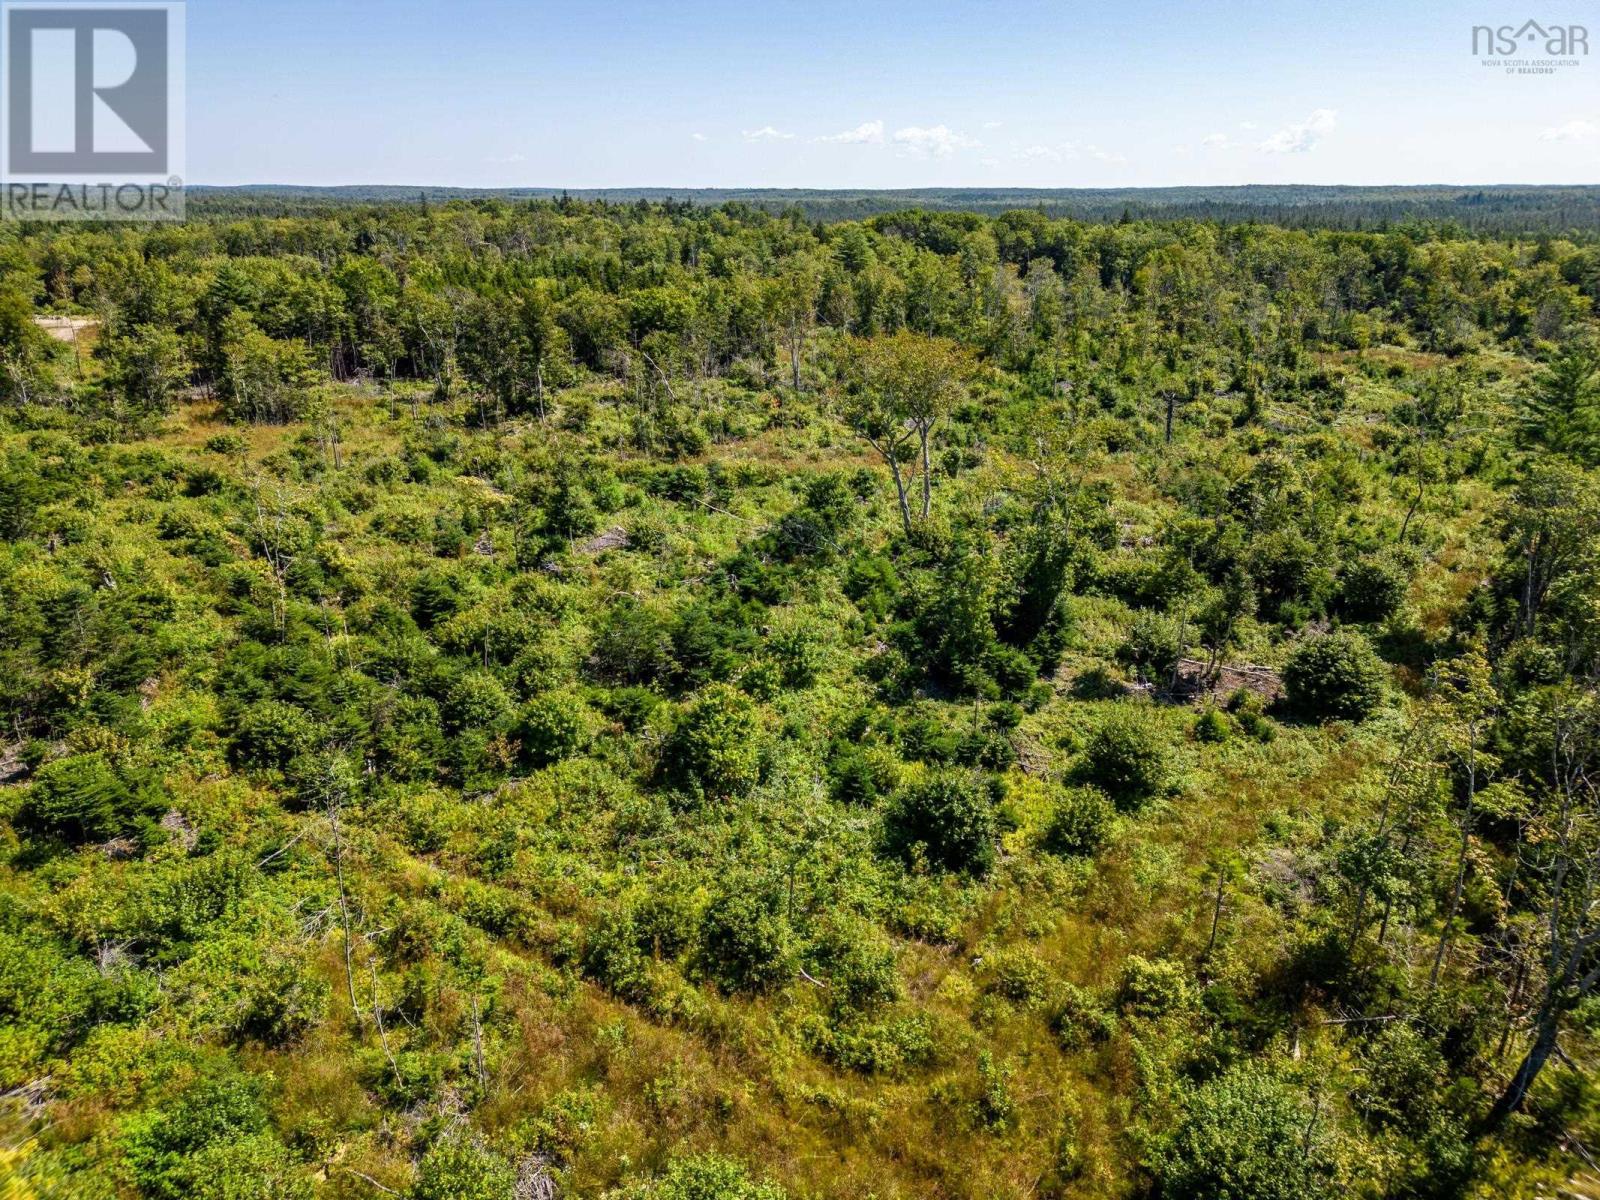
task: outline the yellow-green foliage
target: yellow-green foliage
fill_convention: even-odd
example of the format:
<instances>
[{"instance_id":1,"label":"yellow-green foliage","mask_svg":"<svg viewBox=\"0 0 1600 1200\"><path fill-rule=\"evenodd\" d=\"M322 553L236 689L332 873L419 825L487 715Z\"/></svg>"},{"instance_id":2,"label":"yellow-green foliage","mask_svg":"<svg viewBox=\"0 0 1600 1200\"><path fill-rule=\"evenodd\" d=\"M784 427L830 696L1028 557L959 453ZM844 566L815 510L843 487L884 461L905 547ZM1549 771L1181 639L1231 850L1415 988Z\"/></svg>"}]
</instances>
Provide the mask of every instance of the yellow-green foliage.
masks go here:
<instances>
[{"instance_id":1,"label":"yellow-green foliage","mask_svg":"<svg viewBox=\"0 0 1600 1200\"><path fill-rule=\"evenodd\" d=\"M1537 423L1593 336L1594 246L1406 230L1381 233L915 214L823 227L749 211L565 203L388 206L147 230L2 229L4 284L32 305L110 314L83 369L28 336L12 339L0 418L0 1198L406 1196L421 1200L567 1195L669 1200L879 1197L1552 1194L1600 1132L1590 1074L1594 999L1548 972L1550 927L1581 940L1588 916L1549 887L1592 831L1597 496L1582 380L1556 446ZM1551 994L1562 1052L1506 1121L1484 1125Z\"/></svg>"}]
</instances>

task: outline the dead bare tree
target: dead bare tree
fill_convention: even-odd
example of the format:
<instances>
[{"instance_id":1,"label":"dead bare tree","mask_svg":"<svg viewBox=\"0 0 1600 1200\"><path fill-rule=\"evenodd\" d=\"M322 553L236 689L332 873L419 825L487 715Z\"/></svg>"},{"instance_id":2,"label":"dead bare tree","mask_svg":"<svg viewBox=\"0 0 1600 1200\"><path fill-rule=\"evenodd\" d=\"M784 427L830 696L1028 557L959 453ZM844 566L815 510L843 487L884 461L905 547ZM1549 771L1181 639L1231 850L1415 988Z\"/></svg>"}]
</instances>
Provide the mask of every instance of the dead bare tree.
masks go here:
<instances>
[{"instance_id":1,"label":"dead bare tree","mask_svg":"<svg viewBox=\"0 0 1600 1200\"><path fill-rule=\"evenodd\" d=\"M1524 842L1524 872L1531 882L1542 918L1544 945L1529 966L1540 998L1530 1022L1531 1041L1514 1075L1484 1121L1485 1131L1497 1130L1521 1106L1550 1058L1558 1051L1557 1040L1567 1014L1600 984L1600 782L1594 774L1600 755L1600 694L1572 690L1551 699L1545 717L1550 744L1547 804L1539 837Z\"/></svg>"}]
</instances>

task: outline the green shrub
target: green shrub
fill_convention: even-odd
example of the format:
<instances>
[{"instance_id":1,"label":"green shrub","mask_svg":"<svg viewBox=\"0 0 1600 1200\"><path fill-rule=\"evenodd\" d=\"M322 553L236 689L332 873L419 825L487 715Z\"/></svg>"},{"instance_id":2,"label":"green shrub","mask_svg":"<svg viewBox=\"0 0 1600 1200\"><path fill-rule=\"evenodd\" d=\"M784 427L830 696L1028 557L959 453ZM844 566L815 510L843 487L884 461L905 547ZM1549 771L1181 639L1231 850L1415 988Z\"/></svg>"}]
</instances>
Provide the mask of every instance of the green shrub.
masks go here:
<instances>
[{"instance_id":1,"label":"green shrub","mask_svg":"<svg viewBox=\"0 0 1600 1200\"><path fill-rule=\"evenodd\" d=\"M121 1138L123 1152L140 1194L155 1200L289 1200L310 1194L310 1181L300 1172L284 1147L270 1133L258 1081L227 1068L208 1068L202 1078L166 1107L139 1114L127 1123Z\"/></svg>"},{"instance_id":2,"label":"green shrub","mask_svg":"<svg viewBox=\"0 0 1600 1200\"><path fill-rule=\"evenodd\" d=\"M772 903L747 884L724 891L709 906L703 918L701 930L701 958L706 974L726 992L761 992L787 979L793 972L793 958L789 925Z\"/></svg>"},{"instance_id":3,"label":"green shrub","mask_svg":"<svg viewBox=\"0 0 1600 1200\"><path fill-rule=\"evenodd\" d=\"M973 1122L977 1127L997 1134L1007 1132L1016 1122L1016 1103L1012 1093L1013 1066L1007 1062L997 1062L991 1050L985 1049L979 1052L977 1067L979 1091L971 1109Z\"/></svg>"},{"instance_id":4,"label":"green shrub","mask_svg":"<svg viewBox=\"0 0 1600 1200\"><path fill-rule=\"evenodd\" d=\"M1296 1093L1254 1064L1236 1068L1194 1090L1178 1125L1159 1142L1148 1163L1156 1179L1161 1200L1197 1200L1226 1197L1230 1200L1310 1200L1335 1194L1332 1163L1324 1146L1312 1135L1312 1115Z\"/></svg>"},{"instance_id":5,"label":"green shrub","mask_svg":"<svg viewBox=\"0 0 1600 1200\"><path fill-rule=\"evenodd\" d=\"M249 706L241 715L236 725L232 742L234 760L246 766L283 769L296 757L310 750L316 743L316 727L308 714L296 706L273 700L263 700Z\"/></svg>"},{"instance_id":6,"label":"green shrub","mask_svg":"<svg viewBox=\"0 0 1600 1200\"><path fill-rule=\"evenodd\" d=\"M469 671L460 676L452 685L443 705L443 714L448 726L455 730L498 731L509 722L513 709L512 703L503 685L491 674L485 671Z\"/></svg>"},{"instance_id":7,"label":"green shrub","mask_svg":"<svg viewBox=\"0 0 1600 1200\"><path fill-rule=\"evenodd\" d=\"M1019 1004L1030 1005L1046 999L1052 985L1052 976L1048 968L1035 951L1026 946L1004 948L993 954L985 965L989 973L988 989L996 994Z\"/></svg>"},{"instance_id":8,"label":"green shrub","mask_svg":"<svg viewBox=\"0 0 1600 1200\"><path fill-rule=\"evenodd\" d=\"M1345 568L1340 579L1339 608L1347 619L1359 622L1377 622L1385 620L1396 612L1405 599L1410 578L1402 565L1388 557L1370 557L1356 560Z\"/></svg>"},{"instance_id":9,"label":"green shrub","mask_svg":"<svg viewBox=\"0 0 1600 1200\"><path fill-rule=\"evenodd\" d=\"M589 729L585 706L574 696L552 694L535 698L524 707L517 730L522 752L534 766L545 766L581 753L588 741Z\"/></svg>"},{"instance_id":10,"label":"green shrub","mask_svg":"<svg viewBox=\"0 0 1600 1200\"><path fill-rule=\"evenodd\" d=\"M515 1193L516 1175L510 1164L500 1155L460 1138L453 1138L434 1145L422 1159L415 1182L407 1193L408 1200L511 1200Z\"/></svg>"},{"instance_id":11,"label":"green shrub","mask_svg":"<svg viewBox=\"0 0 1600 1200\"><path fill-rule=\"evenodd\" d=\"M192 1155L181 1172L183 1200L311 1200L314 1194L313 1175L275 1135L259 1133L234 1140L207 1144Z\"/></svg>"},{"instance_id":12,"label":"green shrub","mask_svg":"<svg viewBox=\"0 0 1600 1200\"><path fill-rule=\"evenodd\" d=\"M560 1092L544 1104L534 1124L531 1141L539 1153L562 1165L568 1164L593 1131L600 1117L603 1094L596 1089L581 1087Z\"/></svg>"},{"instance_id":13,"label":"green shrub","mask_svg":"<svg viewBox=\"0 0 1600 1200\"><path fill-rule=\"evenodd\" d=\"M664 763L670 778L683 787L708 798L721 799L748 794L758 781L760 764L759 724L754 706L747 696L727 685L713 684L684 707L665 747Z\"/></svg>"},{"instance_id":14,"label":"green shrub","mask_svg":"<svg viewBox=\"0 0 1600 1200\"><path fill-rule=\"evenodd\" d=\"M1153 1017L1186 1006L1192 998L1187 971L1180 963L1165 959L1149 960L1133 954L1126 960L1119 988L1119 1003L1124 1011L1135 1015Z\"/></svg>"},{"instance_id":15,"label":"green shrub","mask_svg":"<svg viewBox=\"0 0 1600 1200\"><path fill-rule=\"evenodd\" d=\"M987 669L998 647L991 615L996 605L999 580L997 564L991 556L976 550L954 551L937 569L918 578L910 598L914 640L903 647L935 675L968 692L983 692L988 681ZM918 532L928 532L925 524Z\"/></svg>"},{"instance_id":16,"label":"green shrub","mask_svg":"<svg viewBox=\"0 0 1600 1200\"><path fill-rule=\"evenodd\" d=\"M1058 994L1058 1004L1049 1024L1064 1049L1073 1051L1106 1041L1116 1031L1117 1021L1115 1013L1088 991L1071 984L1062 984Z\"/></svg>"},{"instance_id":17,"label":"green shrub","mask_svg":"<svg viewBox=\"0 0 1600 1200\"><path fill-rule=\"evenodd\" d=\"M809 955L813 972L827 982L829 1003L836 1007L864 1009L900 998L900 984L893 945L876 927L861 919L835 914L824 919L813 942Z\"/></svg>"},{"instance_id":18,"label":"green shrub","mask_svg":"<svg viewBox=\"0 0 1600 1200\"><path fill-rule=\"evenodd\" d=\"M850 1011L836 1009L833 1021L815 1012L802 1019L799 1035L809 1050L835 1066L869 1075L900 1076L909 1068L928 1065L935 1052L930 1022L925 1014L894 1016L879 1020L860 1018Z\"/></svg>"},{"instance_id":19,"label":"green shrub","mask_svg":"<svg viewBox=\"0 0 1600 1200\"><path fill-rule=\"evenodd\" d=\"M883 748L871 746L863 747L852 742L836 742L828 762L830 789L834 798L843 803L867 808L877 803L880 797L892 791L899 778L899 765L892 754Z\"/></svg>"},{"instance_id":20,"label":"green shrub","mask_svg":"<svg viewBox=\"0 0 1600 1200\"><path fill-rule=\"evenodd\" d=\"M664 1174L656 1180L632 1185L619 1192L607 1194L615 1200L785 1200L786 1192L775 1184L753 1180L745 1167L740 1163L713 1153L703 1153L672 1160Z\"/></svg>"},{"instance_id":21,"label":"green shrub","mask_svg":"<svg viewBox=\"0 0 1600 1200\"><path fill-rule=\"evenodd\" d=\"M1241 731L1251 738L1263 743L1271 742L1277 735L1277 727L1265 713L1266 704L1261 694L1246 688L1239 688L1229 697L1226 707Z\"/></svg>"},{"instance_id":22,"label":"green shrub","mask_svg":"<svg viewBox=\"0 0 1600 1200\"><path fill-rule=\"evenodd\" d=\"M1152 720L1139 714L1124 711L1115 713L1100 725L1090 739L1078 771L1080 779L1103 790L1121 811L1136 809L1149 799L1168 790L1171 774L1171 756L1161 731Z\"/></svg>"},{"instance_id":23,"label":"green shrub","mask_svg":"<svg viewBox=\"0 0 1600 1200\"><path fill-rule=\"evenodd\" d=\"M1004 696L1022 697L1038 678L1039 670L1038 664L1024 650L999 644L989 654L985 666Z\"/></svg>"},{"instance_id":24,"label":"green shrub","mask_svg":"<svg viewBox=\"0 0 1600 1200\"><path fill-rule=\"evenodd\" d=\"M1226 742L1231 735L1232 727L1226 714L1215 708L1206 708L1196 720L1193 727L1193 734L1196 741L1207 744L1220 744Z\"/></svg>"},{"instance_id":25,"label":"green shrub","mask_svg":"<svg viewBox=\"0 0 1600 1200\"><path fill-rule=\"evenodd\" d=\"M1304 641L1292 654L1283 672L1288 704L1294 713L1304 719L1320 722L1335 720L1359 722L1370 716L1383 701L1386 670L1365 638L1351 631L1342 631Z\"/></svg>"},{"instance_id":26,"label":"green shrub","mask_svg":"<svg viewBox=\"0 0 1600 1200\"><path fill-rule=\"evenodd\" d=\"M431 570L417 577L411 587L411 610L417 624L425 630L442 622L459 611L463 604L461 583L453 576L441 570Z\"/></svg>"},{"instance_id":27,"label":"green shrub","mask_svg":"<svg viewBox=\"0 0 1600 1200\"><path fill-rule=\"evenodd\" d=\"M814 684L825 660L825 646L819 630L808 624L792 623L773 629L767 639L767 651L779 669L782 685L791 689L806 689Z\"/></svg>"},{"instance_id":28,"label":"green shrub","mask_svg":"<svg viewBox=\"0 0 1600 1200\"><path fill-rule=\"evenodd\" d=\"M783 691L783 670L777 662L767 658L758 658L749 663L738 677L738 687L755 700L773 700Z\"/></svg>"},{"instance_id":29,"label":"green shrub","mask_svg":"<svg viewBox=\"0 0 1600 1200\"><path fill-rule=\"evenodd\" d=\"M1113 808L1104 794L1094 787L1079 786L1060 788L1044 831L1043 845L1054 854L1069 856L1093 854L1103 844L1113 817Z\"/></svg>"},{"instance_id":30,"label":"green shrub","mask_svg":"<svg viewBox=\"0 0 1600 1200\"><path fill-rule=\"evenodd\" d=\"M155 779L128 775L113 768L102 753L94 752L60 759L42 765L36 773L26 809L27 822L41 832L79 842L107 840L133 832L143 822L160 813L166 804L164 795Z\"/></svg>"},{"instance_id":31,"label":"green shrub","mask_svg":"<svg viewBox=\"0 0 1600 1200\"><path fill-rule=\"evenodd\" d=\"M694 877L690 876L679 879L656 878L651 888L638 902L633 912L639 947L652 955L674 957L692 945L696 937L701 914Z\"/></svg>"},{"instance_id":32,"label":"green shrub","mask_svg":"<svg viewBox=\"0 0 1600 1200\"><path fill-rule=\"evenodd\" d=\"M645 957L639 947L639 934L631 912L623 907L607 909L587 934L581 963L585 974L614 994L627 1000L642 1001L649 994Z\"/></svg>"},{"instance_id":33,"label":"green shrub","mask_svg":"<svg viewBox=\"0 0 1600 1200\"><path fill-rule=\"evenodd\" d=\"M1146 682L1169 679L1182 654L1183 648L1177 622L1161 614L1149 611L1140 611L1116 653L1117 661Z\"/></svg>"},{"instance_id":34,"label":"green shrub","mask_svg":"<svg viewBox=\"0 0 1600 1200\"><path fill-rule=\"evenodd\" d=\"M886 843L891 852L909 860L921 855L933 868L981 877L988 874L995 860L998 830L993 800L981 777L966 771L943 769L930 773L928 777L901 790L886 816Z\"/></svg>"}]
</instances>

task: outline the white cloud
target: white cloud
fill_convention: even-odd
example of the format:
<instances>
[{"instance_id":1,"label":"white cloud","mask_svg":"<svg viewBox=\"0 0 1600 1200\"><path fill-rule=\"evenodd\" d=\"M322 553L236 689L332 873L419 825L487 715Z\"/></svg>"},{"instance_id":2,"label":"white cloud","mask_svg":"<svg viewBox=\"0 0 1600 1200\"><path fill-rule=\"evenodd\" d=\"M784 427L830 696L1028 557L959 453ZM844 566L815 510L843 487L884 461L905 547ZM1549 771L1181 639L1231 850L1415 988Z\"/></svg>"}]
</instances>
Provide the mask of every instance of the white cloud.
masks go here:
<instances>
[{"instance_id":1,"label":"white cloud","mask_svg":"<svg viewBox=\"0 0 1600 1200\"><path fill-rule=\"evenodd\" d=\"M1128 161L1122 154L1107 150L1094 143L1086 143L1070 142L1064 148L1065 156L1069 158L1090 158L1103 163L1114 164L1124 164Z\"/></svg>"},{"instance_id":2,"label":"white cloud","mask_svg":"<svg viewBox=\"0 0 1600 1200\"><path fill-rule=\"evenodd\" d=\"M695 132L691 134L692 140L699 142L704 142L708 140L706 135L700 132Z\"/></svg>"},{"instance_id":3,"label":"white cloud","mask_svg":"<svg viewBox=\"0 0 1600 1200\"><path fill-rule=\"evenodd\" d=\"M1101 148L1091 143L1082 147L1084 153L1098 161L1111 164L1126 164L1128 160L1122 154Z\"/></svg>"},{"instance_id":4,"label":"white cloud","mask_svg":"<svg viewBox=\"0 0 1600 1200\"><path fill-rule=\"evenodd\" d=\"M892 140L914 156L923 157L929 156L946 157L958 149L976 148L982 144L978 141L954 131L943 124L927 128L914 126L902 128L894 132Z\"/></svg>"},{"instance_id":5,"label":"white cloud","mask_svg":"<svg viewBox=\"0 0 1600 1200\"><path fill-rule=\"evenodd\" d=\"M815 141L827 143L858 144L882 144L884 140L884 123L881 119L863 123L855 128L832 135L817 137Z\"/></svg>"},{"instance_id":6,"label":"white cloud","mask_svg":"<svg viewBox=\"0 0 1600 1200\"><path fill-rule=\"evenodd\" d=\"M1228 149L1232 144L1227 134L1216 132L1204 137L1201 142L1201 146L1211 149Z\"/></svg>"},{"instance_id":7,"label":"white cloud","mask_svg":"<svg viewBox=\"0 0 1600 1200\"><path fill-rule=\"evenodd\" d=\"M1336 128L1337 114L1334 109L1315 109L1306 120L1291 124L1277 131L1259 145L1261 151L1274 154L1306 152L1315 147L1324 135Z\"/></svg>"},{"instance_id":8,"label":"white cloud","mask_svg":"<svg viewBox=\"0 0 1600 1200\"><path fill-rule=\"evenodd\" d=\"M995 168L1000 165L999 160L991 157L986 157L979 160L979 165L988 168Z\"/></svg>"},{"instance_id":9,"label":"white cloud","mask_svg":"<svg viewBox=\"0 0 1600 1200\"><path fill-rule=\"evenodd\" d=\"M512 165L526 162L526 156L520 153L514 152L503 156L490 156L485 158L485 163L492 165Z\"/></svg>"},{"instance_id":10,"label":"white cloud","mask_svg":"<svg viewBox=\"0 0 1600 1200\"><path fill-rule=\"evenodd\" d=\"M985 130L993 130L1001 128L1003 123L996 120L982 122L982 128Z\"/></svg>"},{"instance_id":11,"label":"white cloud","mask_svg":"<svg viewBox=\"0 0 1600 1200\"><path fill-rule=\"evenodd\" d=\"M1590 120L1578 118L1570 120L1560 125L1545 129L1539 134L1540 140L1562 142L1585 142L1593 140L1600 135L1600 124Z\"/></svg>"},{"instance_id":12,"label":"white cloud","mask_svg":"<svg viewBox=\"0 0 1600 1200\"><path fill-rule=\"evenodd\" d=\"M1239 129L1247 131L1253 131L1258 128L1258 124L1253 121L1243 121L1239 123Z\"/></svg>"},{"instance_id":13,"label":"white cloud","mask_svg":"<svg viewBox=\"0 0 1600 1200\"><path fill-rule=\"evenodd\" d=\"M1068 142L1058 147L1036 144L1014 150L1014 157L1026 160L1057 162L1087 158L1110 164L1124 164L1127 160L1123 155L1106 150L1093 143Z\"/></svg>"},{"instance_id":14,"label":"white cloud","mask_svg":"<svg viewBox=\"0 0 1600 1200\"><path fill-rule=\"evenodd\" d=\"M778 140L791 140L795 134L780 131L770 125L758 129L743 131L743 136L746 141L751 142Z\"/></svg>"}]
</instances>

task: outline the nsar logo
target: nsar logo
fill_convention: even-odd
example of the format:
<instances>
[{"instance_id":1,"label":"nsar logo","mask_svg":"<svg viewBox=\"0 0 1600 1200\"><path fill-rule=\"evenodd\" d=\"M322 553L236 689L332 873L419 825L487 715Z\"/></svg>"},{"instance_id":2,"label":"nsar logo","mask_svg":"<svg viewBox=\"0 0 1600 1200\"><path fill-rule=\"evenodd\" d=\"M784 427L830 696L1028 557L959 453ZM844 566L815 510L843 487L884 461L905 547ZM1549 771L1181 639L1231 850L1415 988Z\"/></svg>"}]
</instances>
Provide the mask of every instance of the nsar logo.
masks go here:
<instances>
[{"instance_id":1,"label":"nsar logo","mask_svg":"<svg viewBox=\"0 0 1600 1200\"><path fill-rule=\"evenodd\" d=\"M1530 19L1519 25L1509 24L1497 26L1480 25L1472 27L1472 53L1482 57L1484 66L1501 68L1508 74L1549 75L1561 69L1578 67L1589 52L1589 32L1585 26L1576 24L1546 24Z\"/></svg>"}]
</instances>

